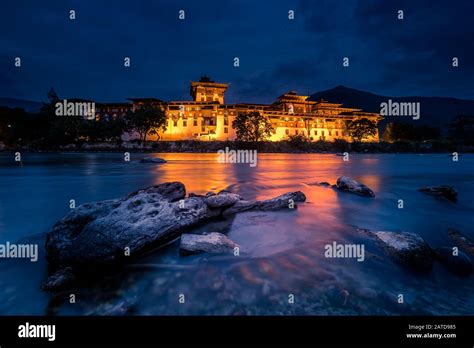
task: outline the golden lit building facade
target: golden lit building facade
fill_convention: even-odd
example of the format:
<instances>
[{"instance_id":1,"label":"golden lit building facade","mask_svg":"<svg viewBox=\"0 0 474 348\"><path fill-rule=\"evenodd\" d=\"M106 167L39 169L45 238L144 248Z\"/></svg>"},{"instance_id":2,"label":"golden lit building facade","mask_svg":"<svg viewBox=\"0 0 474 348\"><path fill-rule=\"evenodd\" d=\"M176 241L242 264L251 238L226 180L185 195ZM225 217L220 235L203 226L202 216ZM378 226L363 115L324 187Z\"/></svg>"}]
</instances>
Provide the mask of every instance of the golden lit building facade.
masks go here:
<instances>
[{"instance_id":1,"label":"golden lit building facade","mask_svg":"<svg viewBox=\"0 0 474 348\"><path fill-rule=\"evenodd\" d=\"M351 141L345 130L345 121L366 118L377 124L382 118L379 114L365 112L360 109L342 107L342 104L330 103L326 101L310 101L307 96L299 95L293 91L282 95L272 104L251 104L247 103L231 104L225 104L224 94L229 86L223 83L217 83L204 76L197 82L191 82L190 93L192 100L166 102L152 98L132 98L129 107L134 111L139 104L146 102L151 102L165 109L167 116L167 130L148 137L148 140L202 140L206 141L219 140L236 140L236 133L231 124L239 114L257 111L267 117L273 126L273 130L269 140L274 141L285 140L291 135L304 135L312 141L332 141L336 139ZM110 113L103 103L99 112L103 114ZM365 141L379 141L378 130L377 134ZM124 111L123 105L119 104L119 111Z\"/></svg>"}]
</instances>

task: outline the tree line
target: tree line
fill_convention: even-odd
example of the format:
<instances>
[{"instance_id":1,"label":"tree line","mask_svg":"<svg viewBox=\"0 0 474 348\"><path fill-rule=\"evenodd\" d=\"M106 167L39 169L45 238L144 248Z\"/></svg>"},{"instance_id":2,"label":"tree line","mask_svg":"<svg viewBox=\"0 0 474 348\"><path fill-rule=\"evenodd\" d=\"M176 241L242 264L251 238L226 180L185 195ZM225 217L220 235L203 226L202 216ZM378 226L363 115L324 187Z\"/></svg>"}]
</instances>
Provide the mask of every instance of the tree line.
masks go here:
<instances>
[{"instance_id":1,"label":"tree line","mask_svg":"<svg viewBox=\"0 0 474 348\"><path fill-rule=\"evenodd\" d=\"M157 130L166 130L166 117L164 109L156 105L146 103L133 112L129 112L123 117L103 116L91 119L78 116L56 116L56 103L61 102L53 88L48 93L49 102L44 104L38 113L29 113L22 109L14 108L0 107L0 141L9 146L25 146L42 149L54 148L70 144L75 144L108 142L122 144L121 136L126 132L135 133L138 137L138 141L144 142L147 136L156 134Z\"/></svg>"}]
</instances>

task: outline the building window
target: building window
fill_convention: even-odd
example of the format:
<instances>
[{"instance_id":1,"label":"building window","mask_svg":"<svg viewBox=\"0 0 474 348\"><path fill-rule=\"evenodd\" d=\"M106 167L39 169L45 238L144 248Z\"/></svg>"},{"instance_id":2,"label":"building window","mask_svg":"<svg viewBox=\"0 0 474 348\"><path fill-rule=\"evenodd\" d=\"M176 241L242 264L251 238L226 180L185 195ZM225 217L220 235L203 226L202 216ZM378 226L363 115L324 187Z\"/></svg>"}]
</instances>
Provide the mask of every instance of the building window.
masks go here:
<instances>
[{"instance_id":1,"label":"building window","mask_svg":"<svg viewBox=\"0 0 474 348\"><path fill-rule=\"evenodd\" d=\"M187 127L187 120L183 120L183 127Z\"/></svg>"},{"instance_id":2,"label":"building window","mask_svg":"<svg viewBox=\"0 0 474 348\"><path fill-rule=\"evenodd\" d=\"M316 130L314 130L314 135L317 136L318 135L318 131Z\"/></svg>"},{"instance_id":3,"label":"building window","mask_svg":"<svg viewBox=\"0 0 474 348\"><path fill-rule=\"evenodd\" d=\"M325 131L323 129L321 132L322 137L323 136L325 135Z\"/></svg>"},{"instance_id":4,"label":"building window","mask_svg":"<svg viewBox=\"0 0 474 348\"><path fill-rule=\"evenodd\" d=\"M224 129L224 133L228 133L228 129L226 126Z\"/></svg>"},{"instance_id":5,"label":"building window","mask_svg":"<svg viewBox=\"0 0 474 348\"><path fill-rule=\"evenodd\" d=\"M285 131L286 135L289 135L289 129L286 129Z\"/></svg>"},{"instance_id":6,"label":"building window","mask_svg":"<svg viewBox=\"0 0 474 348\"><path fill-rule=\"evenodd\" d=\"M295 135L298 135L299 131L297 130L295 130Z\"/></svg>"},{"instance_id":7,"label":"building window","mask_svg":"<svg viewBox=\"0 0 474 348\"><path fill-rule=\"evenodd\" d=\"M333 135L332 134L331 130L329 130L328 133L329 136Z\"/></svg>"},{"instance_id":8,"label":"building window","mask_svg":"<svg viewBox=\"0 0 474 348\"><path fill-rule=\"evenodd\" d=\"M228 124L228 117L226 116L224 116L224 125L227 126Z\"/></svg>"},{"instance_id":9,"label":"building window","mask_svg":"<svg viewBox=\"0 0 474 348\"><path fill-rule=\"evenodd\" d=\"M339 136L339 134L337 130L335 133L336 136Z\"/></svg>"},{"instance_id":10,"label":"building window","mask_svg":"<svg viewBox=\"0 0 474 348\"><path fill-rule=\"evenodd\" d=\"M177 127L178 123L177 120L173 120L173 126L176 127Z\"/></svg>"},{"instance_id":11,"label":"building window","mask_svg":"<svg viewBox=\"0 0 474 348\"><path fill-rule=\"evenodd\" d=\"M193 126L198 126L198 122L197 118L194 118L193 121Z\"/></svg>"},{"instance_id":12,"label":"building window","mask_svg":"<svg viewBox=\"0 0 474 348\"><path fill-rule=\"evenodd\" d=\"M205 128L203 125L201 128L201 132L205 132Z\"/></svg>"}]
</instances>

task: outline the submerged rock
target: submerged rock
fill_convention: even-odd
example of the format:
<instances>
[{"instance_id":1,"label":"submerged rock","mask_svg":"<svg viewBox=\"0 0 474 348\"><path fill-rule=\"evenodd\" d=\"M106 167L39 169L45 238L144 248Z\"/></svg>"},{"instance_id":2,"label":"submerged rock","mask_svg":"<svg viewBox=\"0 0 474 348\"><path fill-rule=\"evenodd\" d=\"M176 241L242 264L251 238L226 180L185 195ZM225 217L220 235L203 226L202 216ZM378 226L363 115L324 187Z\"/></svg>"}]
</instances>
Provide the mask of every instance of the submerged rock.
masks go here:
<instances>
[{"instance_id":1,"label":"submerged rock","mask_svg":"<svg viewBox=\"0 0 474 348\"><path fill-rule=\"evenodd\" d=\"M103 266L125 263L149 250L162 246L192 228L215 217L237 213L244 210L256 209L261 210L272 210L296 207L295 202L306 201L303 192L291 192L269 200L253 202L238 200L240 196L225 192L214 195L185 197L186 193L184 185L179 182L170 182L139 190L123 198L84 204L74 209L54 225L46 236L46 259L56 269L67 267L78 269L94 270ZM238 209L232 210L236 205Z\"/></svg>"},{"instance_id":2,"label":"submerged rock","mask_svg":"<svg viewBox=\"0 0 474 348\"><path fill-rule=\"evenodd\" d=\"M244 200L238 200L235 204L228 208L223 211L223 215L230 215L250 210L257 210L268 211L286 209L291 209L296 208L296 202L303 202L307 199L303 192L299 191L284 194L274 198L266 200L253 202Z\"/></svg>"},{"instance_id":3,"label":"submerged rock","mask_svg":"<svg viewBox=\"0 0 474 348\"><path fill-rule=\"evenodd\" d=\"M437 260L444 265L447 269L456 274L460 276L468 276L472 273L473 269L472 263L470 259L466 254L461 251L457 251L457 255L454 255L452 248L448 247L444 247L440 248L435 248L435 256Z\"/></svg>"},{"instance_id":4,"label":"submerged rock","mask_svg":"<svg viewBox=\"0 0 474 348\"><path fill-rule=\"evenodd\" d=\"M469 254L474 256L474 241L473 241L468 237L464 235L460 232L457 230L453 229L449 229L448 232L448 236L455 242L458 247L462 249Z\"/></svg>"},{"instance_id":5,"label":"submerged rock","mask_svg":"<svg viewBox=\"0 0 474 348\"><path fill-rule=\"evenodd\" d=\"M348 192L356 194L367 197L375 197L374 193L370 188L363 184L349 177L345 176L342 176L337 179L336 188L341 191Z\"/></svg>"},{"instance_id":6,"label":"submerged rock","mask_svg":"<svg viewBox=\"0 0 474 348\"><path fill-rule=\"evenodd\" d=\"M216 254L223 254L227 253L229 254L233 253L234 249L235 248L240 246L228 238L228 237L221 233L215 232L210 233L201 235L193 234L181 234L180 252L183 254L190 254L204 252Z\"/></svg>"},{"instance_id":7,"label":"submerged rock","mask_svg":"<svg viewBox=\"0 0 474 348\"><path fill-rule=\"evenodd\" d=\"M163 159L154 157L145 157L140 160L140 163L151 163L160 164L167 163L167 161Z\"/></svg>"},{"instance_id":8,"label":"submerged rock","mask_svg":"<svg viewBox=\"0 0 474 348\"><path fill-rule=\"evenodd\" d=\"M438 198L444 198L450 201L455 202L457 201L457 196L458 194L456 190L451 186L444 185L442 186L433 186L420 188L419 191L429 195L434 196Z\"/></svg>"},{"instance_id":9,"label":"submerged rock","mask_svg":"<svg viewBox=\"0 0 474 348\"><path fill-rule=\"evenodd\" d=\"M326 181L322 182L317 183L319 184L317 185L322 186L328 187L332 185L328 182L324 182Z\"/></svg>"},{"instance_id":10,"label":"submerged rock","mask_svg":"<svg viewBox=\"0 0 474 348\"><path fill-rule=\"evenodd\" d=\"M63 289L68 288L73 285L76 280L76 276L75 276L71 267L66 267L61 269L52 275L42 284L41 288L45 291L54 291Z\"/></svg>"},{"instance_id":11,"label":"submerged rock","mask_svg":"<svg viewBox=\"0 0 474 348\"><path fill-rule=\"evenodd\" d=\"M427 243L419 236L415 234L407 232L374 231L373 231L361 229L358 230L375 238L389 256L396 262L416 272L429 272L433 266L433 252Z\"/></svg>"}]
</instances>

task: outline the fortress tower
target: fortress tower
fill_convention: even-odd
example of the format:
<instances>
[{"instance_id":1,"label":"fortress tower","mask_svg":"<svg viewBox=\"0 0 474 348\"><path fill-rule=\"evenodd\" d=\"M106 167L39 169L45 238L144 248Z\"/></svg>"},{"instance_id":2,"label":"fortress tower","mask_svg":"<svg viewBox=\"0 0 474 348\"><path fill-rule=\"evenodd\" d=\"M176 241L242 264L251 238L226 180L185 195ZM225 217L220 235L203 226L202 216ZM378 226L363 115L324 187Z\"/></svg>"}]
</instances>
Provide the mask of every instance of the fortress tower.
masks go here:
<instances>
[{"instance_id":1,"label":"fortress tower","mask_svg":"<svg viewBox=\"0 0 474 348\"><path fill-rule=\"evenodd\" d=\"M224 94L228 87L228 84L218 83L211 80L206 76L202 76L198 82L191 82L190 91L191 96L195 102L217 102L220 104L224 104Z\"/></svg>"}]
</instances>

